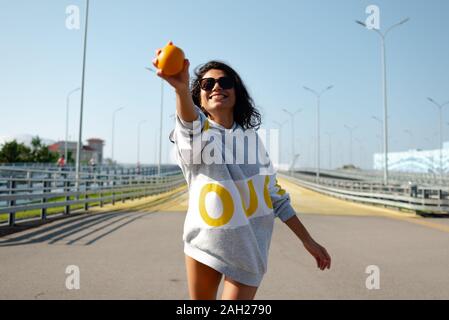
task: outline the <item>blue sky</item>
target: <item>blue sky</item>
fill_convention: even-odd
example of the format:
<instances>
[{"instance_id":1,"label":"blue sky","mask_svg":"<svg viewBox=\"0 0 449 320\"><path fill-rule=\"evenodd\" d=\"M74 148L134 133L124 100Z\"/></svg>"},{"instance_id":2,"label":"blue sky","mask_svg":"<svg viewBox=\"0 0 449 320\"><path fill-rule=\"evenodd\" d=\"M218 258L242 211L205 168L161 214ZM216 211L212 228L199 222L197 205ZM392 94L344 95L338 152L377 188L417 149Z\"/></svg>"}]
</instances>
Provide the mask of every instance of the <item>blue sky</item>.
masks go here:
<instances>
[{"instance_id":1,"label":"blue sky","mask_svg":"<svg viewBox=\"0 0 449 320\"><path fill-rule=\"evenodd\" d=\"M212 59L219 59L229 63L238 71L263 114L263 127L274 128L273 120L282 121L290 119L280 111L284 108L292 110L302 109L295 122L295 142L302 166L313 166L315 159L316 105L314 97L301 87L306 86L320 90L331 84L336 87L323 96L321 107L322 145L322 165L329 166L327 131L332 135L332 167L349 162L349 134L343 125L358 126L353 135L361 142L353 141L353 159L359 166L372 167L372 153L379 151L381 127L370 116L382 117L380 42L376 34L354 23L355 19L366 20L365 7L374 4L380 7L380 27L384 29L406 17L412 18L408 23L393 31L387 38L387 49L391 151L401 151L411 147L434 148L438 147L438 111L425 98L429 96L440 102L449 101L449 0L374 1L354 0L296 0L257 1L249 0L209 1L204 0L150 1L91 0L89 26L83 139L98 137L106 140L105 155L110 156L112 113L118 107L125 106L116 120L115 157L119 162L134 163L137 156L137 125L140 120L149 120L141 129L141 162L150 163L155 161L157 135L159 131L160 80L143 68L150 65L155 50L171 40L184 50L193 67ZM67 93L81 84L83 30L68 30L65 25L67 5L78 5L84 15L84 1L46 0L0 0L0 135L29 133L57 140L65 137L65 103ZM175 111L175 97L171 89L166 85L164 115L163 160L167 160L167 151L170 146L167 137L174 124L169 116ZM78 135L79 97L79 92L71 99L69 134L74 141ZM280 134L284 137L283 154L288 156L290 151L290 125ZM444 138L449 141L449 108L444 113ZM411 130L413 137L409 136L404 130Z\"/></svg>"}]
</instances>

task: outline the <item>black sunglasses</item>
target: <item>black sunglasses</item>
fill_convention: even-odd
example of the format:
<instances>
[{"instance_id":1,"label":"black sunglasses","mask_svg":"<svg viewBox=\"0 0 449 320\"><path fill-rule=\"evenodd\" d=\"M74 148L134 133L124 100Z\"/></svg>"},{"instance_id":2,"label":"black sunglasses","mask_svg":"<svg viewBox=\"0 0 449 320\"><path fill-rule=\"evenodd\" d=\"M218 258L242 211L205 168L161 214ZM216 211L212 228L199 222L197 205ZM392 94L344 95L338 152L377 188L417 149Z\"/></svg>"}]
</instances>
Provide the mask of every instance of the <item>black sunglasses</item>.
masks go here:
<instances>
[{"instance_id":1,"label":"black sunglasses","mask_svg":"<svg viewBox=\"0 0 449 320\"><path fill-rule=\"evenodd\" d=\"M209 78L204 78L199 81L200 87L202 89L206 91L208 91L212 90L217 82L221 88L225 90L234 88L234 82L232 78L228 77L220 77L219 79Z\"/></svg>"}]
</instances>

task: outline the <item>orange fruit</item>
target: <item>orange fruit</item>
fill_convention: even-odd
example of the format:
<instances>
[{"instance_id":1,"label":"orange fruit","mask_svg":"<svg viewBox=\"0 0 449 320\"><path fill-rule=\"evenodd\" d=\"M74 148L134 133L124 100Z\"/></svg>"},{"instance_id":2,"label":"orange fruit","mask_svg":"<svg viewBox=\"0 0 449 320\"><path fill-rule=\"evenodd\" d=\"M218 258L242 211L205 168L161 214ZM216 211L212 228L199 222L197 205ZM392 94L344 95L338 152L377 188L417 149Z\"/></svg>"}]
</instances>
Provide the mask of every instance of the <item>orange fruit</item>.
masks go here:
<instances>
[{"instance_id":1,"label":"orange fruit","mask_svg":"<svg viewBox=\"0 0 449 320\"><path fill-rule=\"evenodd\" d=\"M164 74L170 76L175 75L182 71L184 66L184 62L185 56L183 51L179 48L174 45L171 41L170 43L165 46L159 53L157 57L157 68L161 69Z\"/></svg>"}]
</instances>

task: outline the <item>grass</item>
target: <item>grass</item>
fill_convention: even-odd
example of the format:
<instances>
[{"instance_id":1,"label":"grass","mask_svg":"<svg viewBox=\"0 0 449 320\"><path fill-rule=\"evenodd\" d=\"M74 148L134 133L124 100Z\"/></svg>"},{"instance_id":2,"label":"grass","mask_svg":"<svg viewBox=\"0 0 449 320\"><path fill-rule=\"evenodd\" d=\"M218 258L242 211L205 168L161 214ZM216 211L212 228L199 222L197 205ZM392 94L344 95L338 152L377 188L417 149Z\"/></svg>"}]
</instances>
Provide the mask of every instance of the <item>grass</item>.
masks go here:
<instances>
[{"instance_id":1,"label":"grass","mask_svg":"<svg viewBox=\"0 0 449 320\"><path fill-rule=\"evenodd\" d=\"M16 212L16 220L26 219L40 217L41 215L41 209L37 209L33 210L23 211ZM48 208L46 213L48 217L49 216L63 213L65 209L65 206L58 207ZM84 204L77 204L75 205L70 205L70 212L84 208ZM66 197L59 197L53 198L48 200L48 203L51 203L65 201ZM9 214L0 214L0 223L8 222L9 218ZM90 199L100 198L100 193L94 194L88 195ZM90 202L89 207L100 206L100 201L96 202ZM112 192L106 192L102 193L102 197L112 196ZM74 195L68 198L71 200L75 200ZM80 196L80 200L85 199L85 196ZM113 200L107 200L108 201L103 203L105 204L109 203ZM119 192L115 195L122 195ZM121 199L115 201L122 201Z\"/></svg>"}]
</instances>

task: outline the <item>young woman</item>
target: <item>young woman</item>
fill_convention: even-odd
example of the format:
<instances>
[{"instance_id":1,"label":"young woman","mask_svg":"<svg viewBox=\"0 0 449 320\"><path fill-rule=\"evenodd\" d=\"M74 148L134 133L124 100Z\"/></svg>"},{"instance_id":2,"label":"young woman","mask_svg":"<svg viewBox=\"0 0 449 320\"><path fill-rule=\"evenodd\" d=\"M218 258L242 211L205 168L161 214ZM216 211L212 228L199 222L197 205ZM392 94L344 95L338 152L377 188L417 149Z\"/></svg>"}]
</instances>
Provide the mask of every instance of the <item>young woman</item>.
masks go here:
<instances>
[{"instance_id":1,"label":"young woman","mask_svg":"<svg viewBox=\"0 0 449 320\"><path fill-rule=\"evenodd\" d=\"M228 163L222 153L229 151L222 138L227 135L241 136L246 132L255 132L259 127L261 118L239 75L229 66L221 62L211 61L197 69L191 87L189 83L189 62L186 58L183 71L175 76L164 75L161 70L157 70L157 75L168 82L175 90L177 102L176 109L176 125L170 136L170 140L176 144L178 162L183 172L189 187L189 207L184 226L183 240L190 299L216 299L218 288L223 276L224 280L222 299L254 299L256 292L267 269L267 258L275 217L279 217L297 236L310 254L316 259L317 267L322 270L330 269L331 259L325 248L314 241L300 221L290 203L290 197L277 182L275 174L263 174L261 160L254 163ZM245 146L244 155L251 154L247 150L257 145L261 149L259 138L255 143L240 144ZM234 148L231 148L231 159L235 160ZM152 64L157 68L157 57Z\"/></svg>"}]
</instances>

